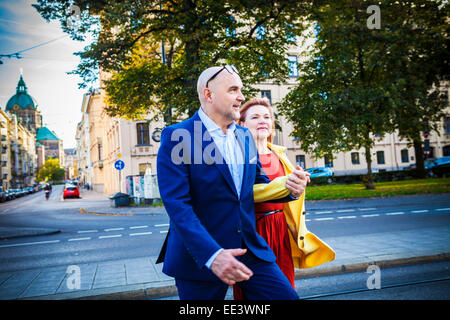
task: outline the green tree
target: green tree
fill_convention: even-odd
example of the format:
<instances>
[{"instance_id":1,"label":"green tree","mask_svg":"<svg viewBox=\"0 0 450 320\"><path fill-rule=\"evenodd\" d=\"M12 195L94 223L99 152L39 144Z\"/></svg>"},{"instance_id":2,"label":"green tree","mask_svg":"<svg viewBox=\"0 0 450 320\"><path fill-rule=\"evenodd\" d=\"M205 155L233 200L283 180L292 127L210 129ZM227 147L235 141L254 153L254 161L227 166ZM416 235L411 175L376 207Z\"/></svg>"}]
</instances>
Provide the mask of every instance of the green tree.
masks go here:
<instances>
[{"instance_id":1,"label":"green tree","mask_svg":"<svg viewBox=\"0 0 450 320\"><path fill-rule=\"evenodd\" d=\"M227 0L169 0L165 1L145 0L104 1L94 0L73 1L81 10L79 27L73 29L73 19L67 13L70 4L64 1L39 0L35 7L46 20L59 19L65 31L71 34L74 39L80 39L91 31L97 40L79 54L82 60L75 73L82 77L84 86L95 80L99 69L105 73L103 84L107 94L108 113L112 116L138 118L151 112L157 115L172 115L174 120L185 114L192 115L198 108L196 81L202 70L212 65L235 64L247 88L267 77L276 82L283 82L288 75L287 50L290 44L287 40L288 36L300 35L304 27L301 17L307 13L310 1L297 1L283 0L271 1L255 0L249 1Z\"/></svg>"},{"instance_id":2,"label":"green tree","mask_svg":"<svg viewBox=\"0 0 450 320\"><path fill-rule=\"evenodd\" d=\"M36 180L39 182L44 181L44 182L51 181L61 181L64 177L65 173L64 169L60 167L60 164L59 159L55 158L56 159L50 159L46 160L42 167L40 169L37 176Z\"/></svg>"},{"instance_id":3,"label":"green tree","mask_svg":"<svg viewBox=\"0 0 450 320\"><path fill-rule=\"evenodd\" d=\"M372 170L372 150L377 136L392 132L396 129L409 138L423 130L425 122L430 127L429 121L438 118L443 106L436 91L431 90L442 70L438 65L446 55L444 38L445 34L438 36L430 34L439 26L442 33L442 18L433 27L434 11L414 9L416 1L379 1L381 28L369 29L371 13L366 10L372 3L365 1L318 1L310 17L316 22L315 32L316 41L309 53L309 59L301 66L298 86L291 91L280 106L281 113L295 124L293 135L302 142L302 147L308 149L318 157L335 152L364 148L368 170L366 187L370 189L374 188ZM425 21L424 32L416 32L419 16ZM429 79L425 81L419 78L425 73ZM418 53L406 55L407 50ZM439 43L429 46L431 40ZM437 49L440 44L445 49ZM420 65L422 73L417 73Z\"/></svg>"}]
</instances>

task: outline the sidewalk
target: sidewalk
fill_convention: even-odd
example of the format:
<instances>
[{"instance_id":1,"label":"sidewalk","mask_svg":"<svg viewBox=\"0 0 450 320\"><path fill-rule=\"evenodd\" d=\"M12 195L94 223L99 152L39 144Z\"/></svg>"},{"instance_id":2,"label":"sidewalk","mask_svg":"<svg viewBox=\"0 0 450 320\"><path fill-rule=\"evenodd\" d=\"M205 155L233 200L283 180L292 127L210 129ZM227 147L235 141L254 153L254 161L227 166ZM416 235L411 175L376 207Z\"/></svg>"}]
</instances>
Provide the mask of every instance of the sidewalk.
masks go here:
<instances>
[{"instance_id":1,"label":"sidewalk","mask_svg":"<svg viewBox=\"0 0 450 320\"><path fill-rule=\"evenodd\" d=\"M161 273L162 264L155 265L156 257L152 256L142 258L78 265L80 283L77 287L77 275L68 266L38 269L16 272L0 273L0 299L130 299L151 299L162 298L177 295L173 279ZM296 278L314 277L345 272L365 272L369 264L376 264L382 268L418 263L434 262L450 259L450 226L444 226L439 228L423 229L418 234L417 230L392 233L382 233L361 235L357 237L349 236L323 239L336 251L336 260L318 267L309 269L296 270Z\"/></svg>"}]
</instances>

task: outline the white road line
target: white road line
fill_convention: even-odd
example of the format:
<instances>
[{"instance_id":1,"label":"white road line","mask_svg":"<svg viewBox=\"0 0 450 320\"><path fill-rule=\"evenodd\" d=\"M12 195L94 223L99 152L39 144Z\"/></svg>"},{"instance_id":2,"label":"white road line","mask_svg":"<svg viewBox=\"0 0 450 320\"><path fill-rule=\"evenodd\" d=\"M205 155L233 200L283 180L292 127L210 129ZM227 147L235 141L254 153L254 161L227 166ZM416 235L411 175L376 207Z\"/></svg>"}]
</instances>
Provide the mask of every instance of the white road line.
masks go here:
<instances>
[{"instance_id":1,"label":"white road line","mask_svg":"<svg viewBox=\"0 0 450 320\"><path fill-rule=\"evenodd\" d=\"M378 209L376 208L360 208L357 210L362 211L372 211Z\"/></svg>"},{"instance_id":2,"label":"white road line","mask_svg":"<svg viewBox=\"0 0 450 320\"><path fill-rule=\"evenodd\" d=\"M131 227L128 228L132 229L139 229L146 228L149 226L135 226Z\"/></svg>"},{"instance_id":3,"label":"white road line","mask_svg":"<svg viewBox=\"0 0 450 320\"><path fill-rule=\"evenodd\" d=\"M413 213L422 213L430 211L428 210L418 210L414 211L410 211Z\"/></svg>"},{"instance_id":4,"label":"white road line","mask_svg":"<svg viewBox=\"0 0 450 320\"><path fill-rule=\"evenodd\" d=\"M450 208L442 208L438 209L434 209L437 211L445 211L450 210Z\"/></svg>"},{"instance_id":5,"label":"white road line","mask_svg":"<svg viewBox=\"0 0 450 320\"><path fill-rule=\"evenodd\" d=\"M328 217L326 218L316 218L313 220L318 221L333 220L335 219L332 217Z\"/></svg>"},{"instance_id":6,"label":"white road line","mask_svg":"<svg viewBox=\"0 0 450 320\"><path fill-rule=\"evenodd\" d=\"M307 222L311 221L311 219L305 219L306 223Z\"/></svg>"},{"instance_id":7,"label":"white road line","mask_svg":"<svg viewBox=\"0 0 450 320\"><path fill-rule=\"evenodd\" d=\"M103 236L99 236L99 239L111 238L122 237L122 236L120 233L119 235L115 235Z\"/></svg>"},{"instance_id":8,"label":"white road line","mask_svg":"<svg viewBox=\"0 0 450 320\"><path fill-rule=\"evenodd\" d=\"M347 209L343 210L338 210L335 212L342 213L349 212L353 212L356 210L352 209Z\"/></svg>"},{"instance_id":9,"label":"white road line","mask_svg":"<svg viewBox=\"0 0 450 320\"><path fill-rule=\"evenodd\" d=\"M129 235L131 236L135 236L148 235L153 233L151 232L145 232L141 233L133 233Z\"/></svg>"},{"instance_id":10,"label":"white road line","mask_svg":"<svg viewBox=\"0 0 450 320\"><path fill-rule=\"evenodd\" d=\"M389 213L386 213L386 215L402 215L405 213L403 212L393 212Z\"/></svg>"},{"instance_id":11,"label":"white road line","mask_svg":"<svg viewBox=\"0 0 450 320\"><path fill-rule=\"evenodd\" d=\"M104 229L105 232L114 231L120 231L125 229L123 228L110 228L108 229Z\"/></svg>"},{"instance_id":12,"label":"white road line","mask_svg":"<svg viewBox=\"0 0 450 320\"><path fill-rule=\"evenodd\" d=\"M161 234L166 233L169 231L167 230L163 231L160 231Z\"/></svg>"},{"instance_id":13,"label":"white road line","mask_svg":"<svg viewBox=\"0 0 450 320\"><path fill-rule=\"evenodd\" d=\"M85 230L81 231L76 232L78 233L89 233L98 232L98 230Z\"/></svg>"},{"instance_id":14,"label":"white road line","mask_svg":"<svg viewBox=\"0 0 450 320\"><path fill-rule=\"evenodd\" d=\"M158 224L154 225L154 227L166 227L170 225L168 224Z\"/></svg>"},{"instance_id":15,"label":"white road line","mask_svg":"<svg viewBox=\"0 0 450 320\"><path fill-rule=\"evenodd\" d=\"M356 216L339 216L338 219L351 219L356 218Z\"/></svg>"},{"instance_id":16,"label":"white road line","mask_svg":"<svg viewBox=\"0 0 450 320\"><path fill-rule=\"evenodd\" d=\"M74 238L67 240L70 241L80 241L87 240L91 240L91 239L90 237L86 237L84 238Z\"/></svg>"},{"instance_id":17,"label":"white road line","mask_svg":"<svg viewBox=\"0 0 450 320\"><path fill-rule=\"evenodd\" d=\"M315 214L324 214L331 213L334 211L322 211L318 212L315 212Z\"/></svg>"},{"instance_id":18,"label":"white road line","mask_svg":"<svg viewBox=\"0 0 450 320\"><path fill-rule=\"evenodd\" d=\"M57 243L61 241L59 240L54 240L50 241L44 241L38 242L22 243L14 244L4 245L0 245L0 248L7 247L11 247L22 246L31 245L42 244Z\"/></svg>"},{"instance_id":19,"label":"white road line","mask_svg":"<svg viewBox=\"0 0 450 320\"><path fill-rule=\"evenodd\" d=\"M371 214L367 215L362 215L362 217L375 217L380 215L378 214Z\"/></svg>"}]
</instances>

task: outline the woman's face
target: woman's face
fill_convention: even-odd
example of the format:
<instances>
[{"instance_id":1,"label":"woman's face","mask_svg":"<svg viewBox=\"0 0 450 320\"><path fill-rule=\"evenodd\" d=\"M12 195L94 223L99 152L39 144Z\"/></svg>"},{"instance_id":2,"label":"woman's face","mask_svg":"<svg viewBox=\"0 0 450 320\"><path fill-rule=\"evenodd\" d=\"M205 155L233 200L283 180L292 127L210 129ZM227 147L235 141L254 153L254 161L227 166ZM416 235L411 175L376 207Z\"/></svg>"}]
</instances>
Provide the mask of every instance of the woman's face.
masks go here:
<instances>
[{"instance_id":1,"label":"woman's face","mask_svg":"<svg viewBox=\"0 0 450 320\"><path fill-rule=\"evenodd\" d=\"M253 136L255 140L262 140L267 139L271 135L272 131L272 121L271 116L269 110L266 106L260 105L252 105L247 111L245 119L243 126L249 129Z\"/></svg>"}]
</instances>

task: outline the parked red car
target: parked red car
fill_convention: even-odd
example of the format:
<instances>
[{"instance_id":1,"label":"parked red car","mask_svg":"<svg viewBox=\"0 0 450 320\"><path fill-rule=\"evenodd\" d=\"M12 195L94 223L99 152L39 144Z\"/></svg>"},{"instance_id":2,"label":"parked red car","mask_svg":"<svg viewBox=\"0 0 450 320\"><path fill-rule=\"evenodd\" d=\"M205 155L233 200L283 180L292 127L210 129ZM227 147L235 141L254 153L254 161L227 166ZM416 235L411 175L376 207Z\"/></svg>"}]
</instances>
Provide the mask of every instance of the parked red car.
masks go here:
<instances>
[{"instance_id":1,"label":"parked red car","mask_svg":"<svg viewBox=\"0 0 450 320\"><path fill-rule=\"evenodd\" d=\"M66 185L63 192L63 198L65 199L69 197L74 197L79 198L80 196L79 190L77 186L73 185Z\"/></svg>"}]
</instances>

